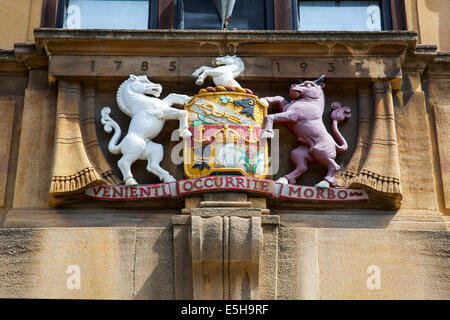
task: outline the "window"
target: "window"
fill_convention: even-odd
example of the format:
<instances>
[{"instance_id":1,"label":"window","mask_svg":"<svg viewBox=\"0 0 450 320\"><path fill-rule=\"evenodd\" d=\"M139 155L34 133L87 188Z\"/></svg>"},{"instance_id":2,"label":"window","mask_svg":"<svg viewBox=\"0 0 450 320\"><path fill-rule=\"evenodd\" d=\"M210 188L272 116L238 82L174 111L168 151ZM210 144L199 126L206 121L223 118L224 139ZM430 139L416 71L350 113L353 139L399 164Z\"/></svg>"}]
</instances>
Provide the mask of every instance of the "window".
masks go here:
<instances>
[{"instance_id":1,"label":"window","mask_svg":"<svg viewBox=\"0 0 450 320\"><path fill-rule=\"evenodd\" d=\"M76 28L137 29L206 29L217 30L221 29L226 21L228 29L249 30L347 30L406 30L405 11L404 0L367 0L363 1L347 0L336 1L316 0L43 0L43 5L41 23L42 27ZM224 19L231 14L231 18Z\"/></svg>"},{"instance_id":2,"label":"window","mask_svg":"<svg viewBox=\"0 0 450 320\"><path fill-rule=\"evenodd\" d=\"M309 0L307 1L300 0L294 1L293 8L293 27L297 30L311 30L323 31L327 30L334 31L371 31L392 30L392 23L390 5L390 0L366 1L343 0L339 1Z\"/></svg>"},{"instance_id":3,"label":"window","mask_svg":"<svg viewBox=\"0 0 450 320\"><path fill-rule=\"evenodd\" d=\"M59 12L59 19L58 23L60 27L70 29L147 29L152 26L151 19L152 6L151 3L156 1L142 0L64 0L60 1Z\"/></svg>"},{"instance_id":4,"label":"window","mask_svg":"<svg viewBox=\"0 0 450 320\"><path fill-rule=\"evenodd\" d=\"M208 29L217 30L226 25L227 29L252 30L256 30L273 29L273 0L239 0L235 1L225 0L176 0L176 18L175 25L177 29ZM228 22L227 17L230 17Z\"/></svg>"}]
</instances>

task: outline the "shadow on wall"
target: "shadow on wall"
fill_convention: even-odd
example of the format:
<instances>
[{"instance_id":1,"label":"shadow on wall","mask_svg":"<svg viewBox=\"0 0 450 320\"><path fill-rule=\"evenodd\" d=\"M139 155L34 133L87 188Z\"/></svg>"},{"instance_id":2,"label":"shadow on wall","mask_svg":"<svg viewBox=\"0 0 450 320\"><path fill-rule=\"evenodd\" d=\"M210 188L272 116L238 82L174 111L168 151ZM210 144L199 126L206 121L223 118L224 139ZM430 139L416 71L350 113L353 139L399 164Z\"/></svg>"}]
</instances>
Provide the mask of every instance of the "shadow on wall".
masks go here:
<instances>
[{"instance_id":1,"label":"shadow on wall","mask_svg":"<svg viewBox=\"0 0 450 320\"><path fill-rule=\"evenodd\" d=\"M136 255L135 259L134 282L134 286L135 290L133 299L144 300L151 299L155 300L162 299L175 299L174 283L173 250L172 227L160 228L159 233L153 228L149 233L148 228L137 228Z\"/></svg>"}]
</instances>

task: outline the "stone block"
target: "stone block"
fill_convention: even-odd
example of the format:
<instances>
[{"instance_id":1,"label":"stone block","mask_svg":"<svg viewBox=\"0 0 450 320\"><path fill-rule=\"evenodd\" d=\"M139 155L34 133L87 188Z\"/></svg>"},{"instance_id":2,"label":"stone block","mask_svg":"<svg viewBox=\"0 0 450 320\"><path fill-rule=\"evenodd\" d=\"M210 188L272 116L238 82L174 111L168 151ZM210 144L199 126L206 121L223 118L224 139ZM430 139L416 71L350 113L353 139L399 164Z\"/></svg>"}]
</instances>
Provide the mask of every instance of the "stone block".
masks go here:
<instances>
[{"instance_id":1,"label":"stone block","mask_svg":"<svg viewBox=\"0 0 450 320\"><path fill-rule=\"evenodd\" d=\"M282 227L280 230L278 262L278 299L450 299L450 263L448 257L449 233L445 231L410 231L400 230L323 228L317 229Z\"/></svg>"},{"instance_id":2,"label":"stone block","mask_svg":"<svg viewBox=\"0 0 450 320\"><path fill-rule=\"evenodd\" d=\"M450 263L448 257L449 233L445 231L408 231L376 230L318 229L318 254L320 299L450 299ZM375 273L375 268L379 269L379 289L373 288ZM367 282L372 282L372 286Z\"/></svg>"},{"instance_id":3,"label":"stone block","mask_svg":"<svg viewBox=\"0 0 450 320\"><path fill-rule=\"evenodd\" d=\"M5 228L0 230L0 298L9 298L98 299L131 299L133 295L133 280L135 245L135 228L39 228L27 229ZM79 290L77 286L77 279L79 279Z\"/></svg>"}]
</instances>

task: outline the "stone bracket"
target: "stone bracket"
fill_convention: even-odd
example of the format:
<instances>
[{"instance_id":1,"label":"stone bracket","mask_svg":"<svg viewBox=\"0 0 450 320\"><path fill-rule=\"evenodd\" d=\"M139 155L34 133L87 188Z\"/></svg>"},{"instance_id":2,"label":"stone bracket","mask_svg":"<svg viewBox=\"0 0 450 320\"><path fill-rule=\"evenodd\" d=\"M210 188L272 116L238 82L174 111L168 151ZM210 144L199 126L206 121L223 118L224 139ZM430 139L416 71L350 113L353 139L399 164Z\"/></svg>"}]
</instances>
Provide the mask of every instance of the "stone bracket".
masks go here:
<instances>
[{"instance_id":1,"label":"stone bracket","mask_svg":"<svg viewBox=\"0 0 450 320\"><path fill-rule=\"evenodd\" d=\"M191 215L178 215L172 217L174 249L175 295L176 299L274 299L276 295L276 269L279 216L261 216L261 209L251 208L217 208L207 207L205 208L191 208ZM269 266L275 266L275 270L264 272Z\"/></svg>"}]
</instances>

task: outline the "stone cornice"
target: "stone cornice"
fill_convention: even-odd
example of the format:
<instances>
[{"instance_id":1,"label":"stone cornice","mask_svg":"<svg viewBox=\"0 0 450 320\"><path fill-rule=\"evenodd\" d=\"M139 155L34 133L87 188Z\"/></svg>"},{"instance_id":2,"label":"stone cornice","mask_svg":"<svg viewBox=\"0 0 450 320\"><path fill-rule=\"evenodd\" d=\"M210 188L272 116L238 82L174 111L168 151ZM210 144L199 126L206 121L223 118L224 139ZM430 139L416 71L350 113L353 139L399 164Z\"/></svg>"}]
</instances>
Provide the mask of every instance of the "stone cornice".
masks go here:
<instances>
[{"instance_id":1,"label":"stone cornice","mask_svg":"<svg viewBox=\"0 0 450 320\"><path fill-rule=\"evenodd\" d=\"M248 31L236 30L225 31L217 30L127 30L120 29L118 30L106 29L67 29L39 28L34 31L35 39L68 39L91 40L99 39L118 40L143 40L147 41L158 40L221 40L228 39L232 40L269 41L339 41L343 40L350 41L408 41L417 41L417 32L413 31L382 31L378 32L352 31L295 31L273 30L252 30Z\"/></svg>"},{"instance_id":2,"label":"stone cornice","mask_svg":"<svg viewBox=\"0 0 450 320\"><path fill-rule=\"evenodd\" d=\"M40 28L34 30L36 43L39 50L44 50L48 55L55 54L66 54L70 52L77 54L136 54L165 55L169 52L176 54L188 56L208 55L212 56L226 54L274 56L311 55L402 55L409 48L414 48L417 41L417 33L413 31L353 32L321 31L312 32L296 31L240 31L158 30L107 30L91 29L77 30Z\"/></svg>"}]
</instances>

